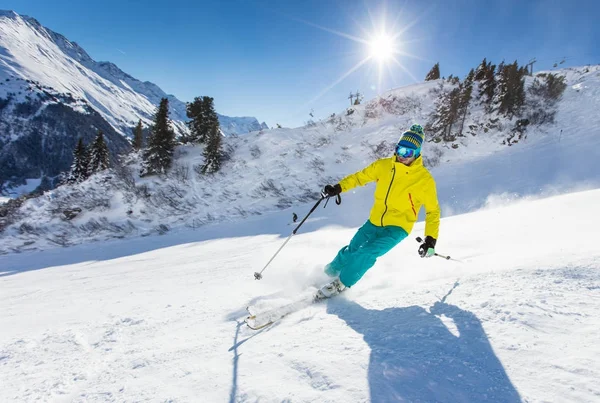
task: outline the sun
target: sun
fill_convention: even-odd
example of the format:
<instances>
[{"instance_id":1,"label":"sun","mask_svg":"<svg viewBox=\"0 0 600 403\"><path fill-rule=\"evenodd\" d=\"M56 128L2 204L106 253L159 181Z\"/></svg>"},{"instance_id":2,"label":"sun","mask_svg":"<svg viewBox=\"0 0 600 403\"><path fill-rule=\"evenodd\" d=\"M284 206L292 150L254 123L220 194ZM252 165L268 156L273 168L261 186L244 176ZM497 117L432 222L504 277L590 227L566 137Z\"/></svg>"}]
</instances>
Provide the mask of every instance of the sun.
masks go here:
<instances>
[{"instance_id":1,"label":"sun","mask_svg":"<svg viewBox=\"0 0 600 403\"><path fill-rule=\"evenodd\" d=\"M357 43L361 48L356 50L356 54L363 58L323 89L304 105L311 105L332 89L364 66L372 64L368 71L371 76L373 66L376 70L376 82L371 82L368 87L380 94L384 87L384 77L387 73L396 86L394 72L397 67L402 71L404 76L408 77L415 82L419 81L403 63L403 59L409 58L425 60L415 55L411 54L406 50L409 44L418 40L418 38L407 40L405 35L421 18L411 18L409 23L403 26L399 26L399 19L406 13L398 13L396 18L391 25L387 22L388 16L383 9L380 21L376 21L369 9L372 30L357 24L362 35L350 34L316 24L308 21L297 19L297 21Z\"/></svg>"},{"instance_id":2,"label":"sun","mask_svg":"<svg viewBox=\"0 0 600 403\"><path fill-rule=\"evenodd\" d=\"M393 39L389 36L385 34L382 34L369 41L369 56L374 59L383 62L390 60L393 56L395 52L395 45Z\"/></svg>"}]
</instances>

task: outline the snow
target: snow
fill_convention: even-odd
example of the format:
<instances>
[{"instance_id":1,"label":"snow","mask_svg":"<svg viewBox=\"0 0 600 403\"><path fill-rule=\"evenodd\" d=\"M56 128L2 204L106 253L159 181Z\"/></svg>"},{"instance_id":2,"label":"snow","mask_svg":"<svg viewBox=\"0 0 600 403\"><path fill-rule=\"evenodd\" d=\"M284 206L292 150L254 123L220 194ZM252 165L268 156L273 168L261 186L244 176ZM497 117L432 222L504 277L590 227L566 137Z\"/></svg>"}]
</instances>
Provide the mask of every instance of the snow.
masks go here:
<instances>
[{"instance_id":1,"label":"snow","mask_svg":"<svg viewBox=\"0 0 600 403\"><path fill-rule=\"evenodd\" d=\"M526 201L443 219L439 249L464 263L432 258L424 261L416 255L417 243L407 240L385 256L357 285L334 300L304 308L264 331L254 332L241 323L247 304L275 305L292 299L319 279L317 272L352 235L356 228L335 227L336 217L349 213L345 205L321 208L281 252L260 281L253 280L253 272L261 268L291 230L283 211L254 219L158 237L104 242L45 252L0 256L1 305L0 376L4 380L0 395L1 401L120 401L139 400L168 401L402 401L552 401L596 401L600 400L597 328L600 322L600 253L596 240L600 219L596 213L600 189L530 201ZM413 235L423 233L423 223L418 223Z\"/></svg>"}]
</instances>

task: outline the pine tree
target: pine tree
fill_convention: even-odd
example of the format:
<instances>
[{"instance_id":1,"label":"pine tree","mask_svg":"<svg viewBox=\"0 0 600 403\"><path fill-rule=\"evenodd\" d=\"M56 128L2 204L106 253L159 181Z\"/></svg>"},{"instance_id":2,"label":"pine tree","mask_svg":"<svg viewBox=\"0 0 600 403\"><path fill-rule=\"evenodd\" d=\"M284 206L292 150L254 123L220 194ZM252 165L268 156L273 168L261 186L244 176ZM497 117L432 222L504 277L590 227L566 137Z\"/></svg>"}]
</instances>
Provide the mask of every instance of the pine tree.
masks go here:
<instances>
[{"instance_id":1,"label":"pine tree","mask_svg":"<svg viewBox=\"0 0 600 403\"><path fill-rule=\"evenodd\" d=\"M503 66L497 80L498 82L498 91L494 103L500 113L507 117L520 116L520 112L525 102L524 75L524 70L518 66L517 60L514 63Z\"/></svg>"},{"instance_id":2,"label":"pine tree","mask_svg":"<svg viewBox=\"0 0 600 403\"><path fill-rule=\"evenodd\" d=\"M211 129L210 135L203 154L205 159L205 163L202 170L203 173L217 173L220 169L223 158L222 145L222 134L218 126L216 126Z\"/></svg>"},{"instance_id":3,"label":"pine tree","mask_svg":"<svg viewBox=\"0 0 600 403\"><path fill-rule=\"evenodd\" d=\"M505 66L505 64L504 60L497 66L496 70L496 74L497 76L501 75L503 70Z\"/></svg>"},{"instance_id":4,"label":"pine tree","mask_svg":"<svg viewBox=\"0 0 600 403\"><path fill-rule=\"evenodd\" d=\"M203 99L203 107L205 118L205 123L207 130L206 139L209 140L214 133L215 126L219 132L219 123L218 116L214 108L214 98L207 96L203 96L202 101Z\"/></svg>"},{"instance_id":5,"label":"pine tree","mask_svg":"<svg viewBox=\"0 0 600 403\"><path fill-rule=\"evenodd\" d=\"M191 121L187 123L190 130L190 136L182 138L182 142L187 142L205 144L208 142L214 122L215 115L211 115L214 110L211 97L204 96L202 97L195 97L193 102L187 104L186 111L187 117L191 119Z\"/></svg>"},{"instance_id":6,"label":"pine tree","mask_svg":"<svg viewBox=\"0 0 600 403\"><path fill-rule=\"evenodd\" d=\"M89 150L89 161L87 171L88 177L96 173L104 170L109 168L110 164L109 153L108 148L104 140L103 133L100 129L97 135Z\"/></svg>"},{"instance_id":7,"label":"pine tree","mask_svg":"<svg viewBox=\"0 0 600 403\"><path fill-rule=\"evenodd\" d=\"M475 73L475 77L482 76L478 73L481 72L483 77L481 78L479 86L479 97L484 104L487 104L489 110L491 107L492 101L493 101L497 83L495 73L496 66L491 64L489 61L485 68Z\"/></svg>"},{"instance_id":8,"label":"pine tree","mask_svg":"<svg viewBox=\"0 0 600 403\"><path fill-rule=\"evenodd\" d=\"M435 64L427 74L425 78L425 82L426 81L436 80L440 78L440 73L439 62Z\"/></svg>"},{"instance_id":9,"label":"pine tree","mask_svg":"<svg viewBox=\"0 0 600 403\"><path fill-rule=\"evenodd\" d=\"M206 139L206 132L204 125L203 103L201 97L195 97L193 102L186 104L186 116L191 119L187 124L190 130L190 135L182 139L182 142L187 143L205 143Z\"/></svg>"},{"instance_id":10,"label":"pine tree","mask_svg":"<svg viewBox=\"0 0 600 403\"><path fill-rule=\"evenodd\" d=\"M464 81L466 81L470 82L472 84L475 79L475 70L473 69L471 69L468 74Z\"/></svg>"},{"instance_id":11,"label":"pine tree","mask_svg":"<svg viewBox=\"0 0 600 403\"><path fill-rule=\"evenodd\" d=\"M133 133L133 139L132 146L135 151L139 151L143 146L143 130L141 118L138 122L137 126L134 128Z\"/></svg>"},{"instance_id":12,"label":"pine tree","mask_svg":"<svg viewBox=\"0 0 600 403\"><path fill-rule=\"evenodd\" d=\"M439 139L446 141L454 141L455 137L452 130L460 115L461 101L461 89L459 85L450 91L445 91L441 90L439 97L435 104L435 110L432 116L432 120L429 126L431 132Z\"/></svg>"},{"instance_id":13,"label":"pine tree","mask_svg":"<svg viewBox=\"0 0 600 403\"><path fill-rule=\"evenodd\" d=\"M448 114L446 118L447 123L445 132L443 137L445 141L454 141L456 136L453 134L452 129L454 125L458 119L460 111L461 93L460 86L455 88L449 93L447 101L449 106L448 110Z\"/></svg>"},{"instance_id":14,"label":"pine tree","mask_svg":"<svg viewBox=\"0 0 600 403\"><path fill-rule=\"evenodd\" d=\"M171 165L175 146L175 134L170 125L169 119L168 98L162 98L159 106L154 117L154 123L148 141L147 147L144 151L143 157L144 161L141 173L142 176L162 173L165 173Z\"/></svg>"},{"instance_id":15,"label":"pine tree","mask_svg":"<svg viewBox=\"0 0 600 403\"><path fill-rule=\"evenodd\" d=\"M206 127L208 127L208 134L204 153L205 163L203 169L203 173L214 173L219 171L220 169L223 158L222 141L222 134L219 125L218 117L214 109L213 101L213 97L203 96L202 101Z\"/></svg>"},{"instance_id":16,"label":"pine tree","mask_svg":"<svg viewBox=\"0 0 600 403\"><path fill-rule=\"evenodd\" d=\"M477 68L476 67L474 78L475 81L482 81L486 76L486 75L488 68L488 63L485 57Z\"/></svg>"},{"instance_id":17,"label":"pine tree","mask_svg":"<svg viewBox=\"0 0 600 403\"><path fill-rule=\"evenodd\" d=\"M66 182L71 184L75 183L79 183L83 181L88 178L87 170L88 162L87 155L87 151L82 138L79 138L77 145L73 152L73 162L67 177Z\"/></svg>"},{"instance_id":18,"label":"pine tree","mask_svg":"<svg viewBox=\"0 0 600 403\"><path fill-rule=\"evenodd\" d=\"M459 131L459 136L463 136L462 135L464 129L464 125L468 112L468 108L472 97L473 83L475 73L472 68L469 73L465 79L460 85L460 92L458 104L458 113L461 118L461 121Z\"/></svg>"}]
</instances>

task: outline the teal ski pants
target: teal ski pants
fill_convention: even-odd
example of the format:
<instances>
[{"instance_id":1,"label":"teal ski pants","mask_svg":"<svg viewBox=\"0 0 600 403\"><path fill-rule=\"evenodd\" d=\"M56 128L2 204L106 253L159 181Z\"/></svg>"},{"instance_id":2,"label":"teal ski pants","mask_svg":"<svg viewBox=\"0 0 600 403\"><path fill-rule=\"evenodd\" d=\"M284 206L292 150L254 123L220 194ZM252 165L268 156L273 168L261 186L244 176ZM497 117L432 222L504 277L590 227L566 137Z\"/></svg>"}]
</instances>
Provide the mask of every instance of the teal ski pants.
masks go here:
<instances>
[{"instance_id":1,"label":"teal ski pants","mask_svg":"<svg viewBox=\"0 0 600 403\"><path fill-rule=\"evenodd\" d=\"M348 245L341 248L334 260L325 267L325 273L332 277L339 276L340 280L345 286L350 287L354 285L375 263L377 258L386 253L408 236L407 232L402 228L398 226L376 226L368 220L356 233Z\"/></svg>"}]
</instances>

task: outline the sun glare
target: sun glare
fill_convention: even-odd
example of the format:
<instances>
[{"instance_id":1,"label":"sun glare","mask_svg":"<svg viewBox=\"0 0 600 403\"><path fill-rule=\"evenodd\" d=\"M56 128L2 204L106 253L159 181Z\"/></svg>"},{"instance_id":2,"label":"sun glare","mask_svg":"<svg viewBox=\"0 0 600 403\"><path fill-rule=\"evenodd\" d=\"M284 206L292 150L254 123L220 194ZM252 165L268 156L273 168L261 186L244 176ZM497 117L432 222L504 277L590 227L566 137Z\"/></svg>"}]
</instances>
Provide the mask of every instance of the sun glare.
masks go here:
<instances>
[{"instance_id":1,"label":"sun glare","mask_svg":"<svg viewBox=\"0 0 600 403\"><path fill-rule=\"evenodd\" d=\"M394 51L394 44L393 39L386 35L380 35L369 42L370 57L371 57L382 62L388 60L393 57Z\"/></svg>"},{"instance_id":2,"label":"sun glare","mask_svg":"<svg viewBox=\"0 0 600 403\"><path fill-rule=\"evenodd\" d=\"M355 35L342 32L307 21L302 20L298 21L316 28L353 41L361 45L361 50L357 49L357 54L362 54L363 58L321 91L305 105L312 104L363 66L372 62L373 66L369 67L368 75L371 76L372 68L376 68L376 76L373 81L368 86L379 94L387 85L389 89L389 83L384 82L384 77L387 73L395 86L394 72L398 67L406 77L410 77L414 82L418 81L405 65L400 61L404 58L422 59L407 52L406 47L408 43L403 36L411 27L419 22L419 18L413 19L407 24L403 26L398 26L399 20L403 13L397 13L397 18L391 25L387 24L385 9L381 16L381 21L376 22L371 12L368 13L371 18L372 29L370 30L358 25L363 35Z\"/></svg>"}]
</instances>

